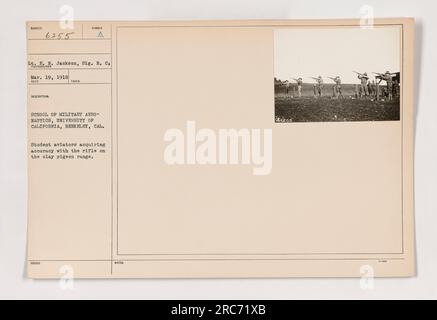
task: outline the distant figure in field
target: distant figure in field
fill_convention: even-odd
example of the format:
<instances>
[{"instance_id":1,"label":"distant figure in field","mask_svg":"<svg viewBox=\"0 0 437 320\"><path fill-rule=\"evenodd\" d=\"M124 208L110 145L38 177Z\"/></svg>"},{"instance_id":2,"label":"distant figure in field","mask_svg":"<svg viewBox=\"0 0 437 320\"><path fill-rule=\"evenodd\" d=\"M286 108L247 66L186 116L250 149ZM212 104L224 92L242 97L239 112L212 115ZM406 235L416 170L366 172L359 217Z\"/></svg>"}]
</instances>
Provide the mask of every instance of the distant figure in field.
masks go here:
<instances>
[{"instance_id":1,"label":"distant figure in field","mask_svg":"<svg viewBox=\"0 0 437 320\"><path fill-rule=\"evenodd\" d=\"M316 80L315 88L317 91L316 90L315 96L322 97L323 93L323 85L324 87L323 78L320 76L319 76L316 78L313 77L314 80Z\"/></svg>"},{"instance_id":2,"label":"distant figure in field","mask_svg":"<svg viewBox=\"0 0 437 320\"><path fill-rule=\"evenodd\" d=\"M399 83L397 79L396 78L393 82L393 94L395 97L399 97L400 95L400 87Z\"/></svg>"},{"instance_id":3,"label":"distant figure in field","mask_svg":"<svg viewBox=\"0 0 437 320\"><path fill-rule=\"evenodd\" d=\"M339 97L343 98L342 92L341 81L341 80L340 76L336 76L334 79L335 85L334 87L335 89L337 99Z\"/></svg>"},{"instance_id":4,"label":"distant figure in field","mask_svg":"<svg viewBox=\"0 0 437 320\"><path fill-rule=\"evenodd\" d=\"M376 97L376 85L375 80L372 80L371 84L369 81L369 83L371 91L371 95Z\"/></svg>"},{"instance_id":5,"label":"distant figure in field","mask_svg":"<svg viewBox=\"0 0 437 320\"><path fill-rule=\"evenodd\" d=\"M386 73L380 77L385 81L386 81L387 87L387 97L388 101L394 100L393 99L393 81L392 74L388 71L386 71Z\"/></svg>"},{"instance_id":6,"label":"distant figure in field","mask_svg":"<svg viewBox=\"0 0 437 320\"><path fill-rule=\"evenodd\" d=\"M367 86L369 78L366 72L363 74L358 74L358 79L360 79L361 83L361 87L362 93L364 96L368 96L368 88Z\"/></svg>"},{"instance_id":7,"label":"distant figure in field","mask_svg":"<svg viewBox=\"0 0 437 320\"><path fill-rule=\"evenodd\" d=\"M332 97L335 98L337 98L337 94L336 85L335 85L331 88L333 89L333 93Z\"/></svg>"},{"instance_id":8,"label":"distant figure in field","mask_svg":"<svg viewBox=\"0 0 437 320\"><path fill-rule=\"evenodd\" d=\"M297 83L298 93L298 97L301 97L302 95L302 91L303 79L300 77L296 79L294 77L294 79Z\"/></svg>"},{"instance_id":9,"label":"distant figure in field","mask_svg":"<svg viewBox=\"0 0 437 320\"><path fill-rule=\"evenodd\" d=\"M373 95L373 92L371 84L371 81L368 81L367 86L368 92L370 97L374 96Z\"/></svg>"},{"instance_id":10,"label":"distant figure in field","mask_svg":"<svg viewBox=\"0 0 437 320\"><path fill-rule=\"evenodd\" d=\"M287 97L289 95L290 85L289 81L287 79L284 83L285 87L285 93Z\"/></svg>"}]
</instances>

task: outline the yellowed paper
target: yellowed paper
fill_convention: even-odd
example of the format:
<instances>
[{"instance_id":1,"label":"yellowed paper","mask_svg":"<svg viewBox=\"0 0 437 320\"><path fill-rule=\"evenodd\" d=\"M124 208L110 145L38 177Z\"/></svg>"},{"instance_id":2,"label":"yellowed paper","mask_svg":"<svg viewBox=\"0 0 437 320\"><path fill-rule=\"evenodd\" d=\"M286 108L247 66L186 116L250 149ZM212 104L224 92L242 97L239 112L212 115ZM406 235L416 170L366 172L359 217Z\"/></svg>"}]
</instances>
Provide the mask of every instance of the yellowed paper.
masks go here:
<instances>
[{"instance_id":1,"label":"yellowed paper","mask_svg":"<svg viewBox=\"0 0 437 320\"><path fill-rule=\"evenodd\" d=\"M383 19L364 27L358 20L145 22L75 21L73 26L63 26L56 22L27 22L28 84L28 147L29 179L28 276L32 278L56 278L66 276L86 278L307 277L401 277L415 275L413 199L413 50L414 19Z\"/></svg>"}]
</instances>

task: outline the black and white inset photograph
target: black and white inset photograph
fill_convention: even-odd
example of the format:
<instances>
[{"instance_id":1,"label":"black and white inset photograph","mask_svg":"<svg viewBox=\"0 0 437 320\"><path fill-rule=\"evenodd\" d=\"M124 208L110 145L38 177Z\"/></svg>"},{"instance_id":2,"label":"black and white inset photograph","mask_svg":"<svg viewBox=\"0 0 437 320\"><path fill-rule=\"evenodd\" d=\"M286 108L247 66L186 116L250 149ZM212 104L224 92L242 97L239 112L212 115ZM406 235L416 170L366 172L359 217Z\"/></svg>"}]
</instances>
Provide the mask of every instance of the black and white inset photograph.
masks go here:
<instances>
[{"instance_id":1,"label":"black and white inset photograph","mask_svg":"<svg viewBox=\"0 0 437 320\"><path fill-rule=\"evenodd\" d=\"M274 54L275 74L274 81L275 103L275 123L299 122L388 121L400 121L401 79L402 66L401 55L402 50L401 27L392 25L363 28L359 27L293 28L279 29L275 30L274 42Z\"/></svg>"}]
</instances>

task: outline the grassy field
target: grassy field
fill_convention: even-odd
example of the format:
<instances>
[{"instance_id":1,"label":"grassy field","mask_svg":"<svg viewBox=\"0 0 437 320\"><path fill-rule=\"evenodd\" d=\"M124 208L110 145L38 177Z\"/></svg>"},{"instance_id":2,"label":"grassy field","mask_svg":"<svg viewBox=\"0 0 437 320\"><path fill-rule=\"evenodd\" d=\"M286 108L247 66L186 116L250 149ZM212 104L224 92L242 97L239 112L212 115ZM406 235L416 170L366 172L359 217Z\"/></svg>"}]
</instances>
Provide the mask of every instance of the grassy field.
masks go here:
<instances>
[{"instance_id":1,"label":"grassy field","mask_svg":"<svg viewBox=\"0 0 437 320\"><path fill-rule=\"evenodd\" d=\"M276 95L275 100L275 122L310 122L333 121L377 121L400 120L400 110L399 99L392 101L372 101L369 99L352 99L350 96L343 99L333 99L330 97L324 97L316 99L313 97L308 97L294 98Z\"/></svg>"},{"instance_id":2,"label":"grassy field","mask_svg":"<svg viewBox=\"0 0 437 320\"><path fill-rule=\"evenodd\" d=\"M290 86L288 94L286 93L285 86L279 85L275 85L275 118L276 122L310 122L333 121L377 121L400 120L400 107L399 98L392 101L384 101L382 96L380 102L370 98L356 99L355 95L356 91L356 84L343 84L342 89L343 99L333 99L333 88L334 84L328 83L323 86L323 97L314 99L313 84L309 83L304 83L302 87L302 98L297 98L297 86L294 84ZM381 90L385 90L385 86L380 86Z\"/></svg>"}]
</instances>

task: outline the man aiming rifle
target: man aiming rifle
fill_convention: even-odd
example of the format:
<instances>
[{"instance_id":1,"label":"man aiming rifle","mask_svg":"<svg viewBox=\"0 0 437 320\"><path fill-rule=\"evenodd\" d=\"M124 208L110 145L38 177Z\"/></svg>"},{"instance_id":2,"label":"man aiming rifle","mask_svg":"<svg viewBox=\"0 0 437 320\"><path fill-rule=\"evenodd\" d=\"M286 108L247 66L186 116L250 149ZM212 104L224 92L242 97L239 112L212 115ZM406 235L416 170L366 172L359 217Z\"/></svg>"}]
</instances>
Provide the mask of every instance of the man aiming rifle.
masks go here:
<instances>
[{"instance_id":1,"label":"man aiming rifle","mask_svg":"<svg viewBox=\"0 0 437 320\"><path fill-rule=\"evenodd\" d=\"M369 78L366 72L362 73L361 73L354 71L352 71L358 75L358 79L360 80L361 84L361 92L366 96L370 95L369 94L368 90L368 86L367 86Z\"/></svg>"},{"instance_id":2,"label":"man aiming rifle","mask_svg":"<svg viewBox=\"0 0 437 320\"><path fill-rule=\"evenodd\" d=\"M285 85L285 95L288 96L289 94L290 84L288 80L286 80L281 83L284 87Z\"/></svg>"},{"instance_id":3,"label":"man aiming rifle","mask_svg":"<svg viewBox=\"0 0 437 320\"><path fill-rule=\"evenodd\" d=\"M300 76L299 78L293 78L293 81L294 79L297 83L298 93L298 97L301 97L302 93L302 90L303 80Z\"/></svg>"},{"instance_id":4,"label":"man aiming rifle","mask_svg":"<svg viewBox=\"0 0 437 320\"><path fill-rule=\"evenodd\" d=\"M333 93L334 97L339 98L337 97L342 97L343 99L341 84L341 78L338 76L334 77L327 77L330 79L333 81L334 81L335 85L333 87Z\"/></svg>"},{"instance_id":5,"label":"man aiming rifle","mask_svg":"<svg viewBox=\"0 0 437 320\"><path fill-rule=\"evenodd\" d=\"M391 73L388 71L387 71L383 74L374 72L374 74L378 75L375 77L381 81L378 82L384 81L386 82L387 88L387 95L388 101L394 100L393 99L393 82L394 84L393 77L396 76L397 78L397 73Z\"/></svg>"},{"instance_id":6,"label":"man aiming rifle","mask_svg":"<svg viewBox=\"0 0 437 320\"><path fill-rule=\"evenodd\" d=\"M318 78L314 77L310 77L316 81L315 88L317 91L316 90L315 94L317 93L318 96L321 97L323 92L322 93L323 87L323 80L321 76L316 77Z\"/></svg>"}]
</instances>

